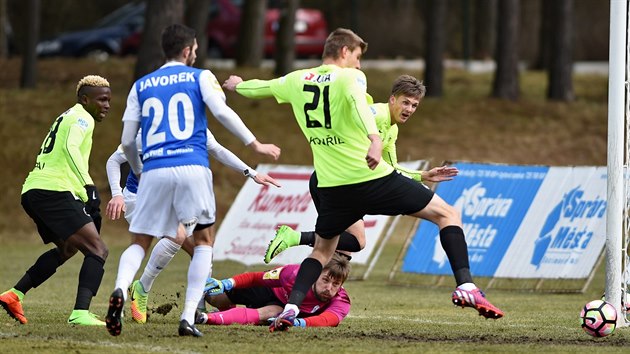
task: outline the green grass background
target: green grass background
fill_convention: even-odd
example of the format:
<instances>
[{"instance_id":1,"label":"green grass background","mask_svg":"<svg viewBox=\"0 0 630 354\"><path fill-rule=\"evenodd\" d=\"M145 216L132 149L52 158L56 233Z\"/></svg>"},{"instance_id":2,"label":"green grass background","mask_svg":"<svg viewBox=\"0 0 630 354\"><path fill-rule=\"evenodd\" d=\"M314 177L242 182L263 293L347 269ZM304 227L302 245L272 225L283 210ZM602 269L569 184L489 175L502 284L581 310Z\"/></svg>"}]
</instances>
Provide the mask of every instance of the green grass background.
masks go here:
<instances>
[{"instance_id":1,"label":"green grass background","mask_svg":"<svg viewBox=\"0 0 630 354\"><path fill-rule=\"evenodd\" d=\"M386 353L453 352L627 352L630 339L627 328L621 328L608 338L594 339L583 333L578 324L579 310L586 302L600 297L604 287L603 266L599 267L591 285L584 294L550 294L489 289L488 298L507 313L505 318L495 321L482 319L474 310L456 308L450 303L451 279L442 287L397 285L389 282L389 275L402 247L412 221L406 217L386 246L369 279L346 282L353 304L350 314L338 328L310 328L270 334L264 326L199 327L206 336L199 338L180 338L176 334L185 288L188 256L179 253L157 281L149 302L149 308L174 306L166 315L154 313L146 325L125 323L122 336L112 337L102 328L73 327L65 323L73 306L81 257L70 260L46 283L26 294L24 306L29 325L20 325L0 313L0 352L75 353L106 352L218 352L241 353L298 352L382 352ZM411 121L401 128L398 149L399 159L430 159L433 167L445 160L526 164L570 165L606 165L607 79L599 76L576 76L574 81L577 100L571 103L548 102L545 98L547 76L541 72L526 72L520 76L521 98L517 103L489 99L492 75L448 70L445 79L445 96L439 99L425 99ZM35 90L17 90L21 62L14 60L0 61L0 132L2 167L0 175L0 289L10 288L47 247L41 244L32 223L18 204L21 184L33 165L36 152L54 118L75 103L74 89L77 81L86 74L101 74L109 79L114 90L110 116L96 128L91 161L91 173L100 190L104 205L110 199L104 166L107 158L119 143L122 114L133 71L132 59L114 59L101 64L85 60L54 59L38 62L39 84ZM262 142L274 142L282 148L281 164L311 164L310 151L292 118L289 106L279 106L272 100L252 101L228 93L228 101ZM119 256L130 241L124 221L105 221L102 238L110 248L103 284L91 307L95 313L104 316L116 274ZM226 213L245 179L219 164L213 164L219 221ZM404 72L422 78L420 70L366 71L370 92L377 101L386 101L393 78ZM252 165L272 162L254 154L210 117L210 126L219 141ZM234 72L246 78L272 78L269 70L238 69L213 71L221 82ZM213 268L215 277L225 277L248 269L234 262L216 262Z\"/></svg>"}]
</instances>

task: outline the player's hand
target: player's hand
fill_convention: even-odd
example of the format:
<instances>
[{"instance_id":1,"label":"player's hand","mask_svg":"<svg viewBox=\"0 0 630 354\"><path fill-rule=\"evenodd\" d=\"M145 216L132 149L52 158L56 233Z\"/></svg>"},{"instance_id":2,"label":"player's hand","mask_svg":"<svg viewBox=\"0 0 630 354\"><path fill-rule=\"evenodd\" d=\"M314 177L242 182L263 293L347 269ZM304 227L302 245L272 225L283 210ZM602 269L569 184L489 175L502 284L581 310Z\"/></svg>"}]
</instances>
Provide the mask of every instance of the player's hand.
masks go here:
<instances>
[{"instance_id":1,"label":"player's hand","mask_svg":"<svg viewBox=\"0 0 630 354\"><path fill-rule=\"evenodd\" d=\"M457 176L459 171L456 167L446 166L442 166L440 167L436 167L428 171L424 171L422 174L422 181L436 182L449 181L453 179L453 177Z\"/></svg>"},{"instance_id":2,"label":"player's hand","mask_svg":"<svg viewBox=\"0 0 630 354\"><path fill-rule=\"evenodd\" d=\"M123 196L119 195L113 197L108 203L106 209L106 216L111 220L115 220L119 219L126 210L126 205L125 205Z\"/></svg>"},{"instance_id":3,"label":"player's hand","mask_svg":"<svg viewBox=\"0 0 630 354\"><path fill-rule=\"evenodd\" d=\"M256 152L263 155L267 155L271 157L275 160L279 158L281 153L281 149L277 146L273 144L263 144L256 140L253 141L253 142L248 145L249 146Z\"/></svg>"},{"instance_id":4,"label":"player's hand","mask_svg":"<svg viewBox=\"0 0 630 354\"><path fill-rule=\"evenodd\" d=\"M100 202L101 202L96 186L92 185L84 185L88 198L85 204L85 212L90 215L94 223L97 230L100 235L100 231L102 219L100 212Z\"/></svg>"},{"instance_id":5,"label":"player's hand","mask_svg":"<svg viewBox=\"0 0 630 354\"><path fill-rule=\"evenodd\" d=\"M378 134L372 134L367 136L370 139L371 143L366 156L366 161L370 169L374 170L378 165L381 159L382 155L382 142Z\"/></svg>"},{"instance_id":6,"label":"player's hand","mask_svg":"<svg viewBox=\"0 0 630 354\"><path fill-rule=\"evenodd\" d=\"M206 284L204 288L204 293L210 296L214 296L222 294L232 289L234 285L233 279L227 279L219 280L210 277L206 280Z\"/></svg>"},{"instance_id":7,"label":"player's hand","mask_svg":"<svg viewBox=\"0 0 630 354\"><path fill-rule=\"evenodd\" d=\"M254 181L259 184L268 186L269 185L273 185L277 187L281 187L281 185L275 179L264 173L257 173L253 178Z\"/></svg>"},{"instance_id":8,"label":"player's hand","mask_svg":"<svg viewBox=\"0 0 630 354\"><path fill-rule=\"evenodd\" d=\"M302 327L302 328L306 327L306 324L305 319L299 318L295 318L293 322L293 326L296 327ZM276 319L276 317L272 317L268 319L268 322L270 325L274 323Z\"/></svg>"},{"instance_id":9,"label":"player's hand","mask_svg":"<svg viewBox=\"0 0 630 354\"><path fill-rule=\"evenodd\" d=\"M244 81L241 77L234 75L230 75L230 77L223 83L222 87L227 90L229 91L233 91L233 93L236 89L236 86L242 82Z\"/></svg>"}]
</instances>

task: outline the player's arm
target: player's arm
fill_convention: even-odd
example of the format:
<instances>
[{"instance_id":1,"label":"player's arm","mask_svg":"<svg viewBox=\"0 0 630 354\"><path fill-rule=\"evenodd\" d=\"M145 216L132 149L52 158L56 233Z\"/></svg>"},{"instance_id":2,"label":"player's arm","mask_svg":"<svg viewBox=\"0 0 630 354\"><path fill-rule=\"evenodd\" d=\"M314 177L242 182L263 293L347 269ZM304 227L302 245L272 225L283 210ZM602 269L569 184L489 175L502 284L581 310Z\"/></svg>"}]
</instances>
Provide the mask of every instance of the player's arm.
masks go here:
<instances>
[{"instance_id":1,"label":"player's arm","mask_svg":"<svg viewBox=\"0 0 630 354\"><path fill-rule=\"evenodd\" d=\"M123 129L121 139L121 143L123 151L132 171L136 176L140 176L142 169L142 163L137 148L136 141L136 137L140 127L141 113L137 92L134 84L131 89L127 99L127 103L125 111L123 115Z\"/></svg>"},{"instance_id":2,"label":"player's arm","mask_svg":"<svg viewBox=\"0 0 630 354\"><path fill-rule=\"evenodd\" d=\"M68 128L63 147L68 164L72 172L76 175L83 186L95 184L89 174L89 168L87 160L81 152L80 147L86 137L87 131L89 128L77 122L72 122Z\"/></svg>"},{"instance_id":3,"label":"player's arm","mask_svg":"<svg viewBox=\"0 0 630 354\"><path fill-rule=\"evenodd\" d=\"M200 88L203 100L218 121L247 146L248 146L258 153L268 155L277 160L280 155L280 148L272 144L263 144L258 141L250 130L246 126L236 112L226 104L226 97L217 80L209 70L204 70L200 75Z\"/></svg>"},{"instance_id":4,"label":"player's arm","mask_svg":"<svg viewBox=\"0 0 630 354\"><path fill-rule=\"evenodd\" d=\"M273 92L271 88L271 80L265 80L255 79L244 81L240 76L232 75L223 83L223 88L224 88L230 91L236 92L245 97L250 98L257 99L273 97Z\"/></svg>"},{"instance_id":5,"label":"player's arm","mask_svg":"<svg viewBox=\"0 0 630 354\"><path fill-rule=\"evenodd\" d=\"M371 143L367 153L366 158L369 168L374 169L379 163L382 156L382 141L380 137L376 122L369 108L367 97L367 80L363 72L357 70L353 70L354 75L348 75L345 82L346 90L346 97L352 108L352 116L357 124L366 134Z\"/></svg>"},{"instance_id":6,"label":"player's arm","mask_svg":"<svg viewBox=\"0 0 630 354\"><path fill-rule=\"evenodd\" d=\"M119 219L122 214L125 210L125 205L120 184L121 174L121 165L127 161L121 147L121 145L108 159L106 163L106 171L112 197L108 203L106 209L106 216L113 220Z\"/></svg>"},{"instance_id":7,"label":"player's arm","mask_svg":"<svg viewBox=\"0 0 630 354\"><path fill-rule=\"evenodd\" d=\"M220 144L218 142L210 131L206 129L207 139L207 149L210 155L223 164L253 179L257 184L268 185L272 184L278 187L280 187L279 183L274 179L266 174L262 173L257 173L257 171L246 164L232 152Z\"/></svg>"},{"instance_id":8,"label":"player's arm","mask_svg":"<svg viewBox=\"0 0 630 354\"><path fill-rule=\"evenodd\" d=\"M341 321L338 316L334 313L330 311L325 311L321 313L321 314L300 319L296 319L304 321L302 327L334 327L338 326Z\"/></svg>"}]
</instances>

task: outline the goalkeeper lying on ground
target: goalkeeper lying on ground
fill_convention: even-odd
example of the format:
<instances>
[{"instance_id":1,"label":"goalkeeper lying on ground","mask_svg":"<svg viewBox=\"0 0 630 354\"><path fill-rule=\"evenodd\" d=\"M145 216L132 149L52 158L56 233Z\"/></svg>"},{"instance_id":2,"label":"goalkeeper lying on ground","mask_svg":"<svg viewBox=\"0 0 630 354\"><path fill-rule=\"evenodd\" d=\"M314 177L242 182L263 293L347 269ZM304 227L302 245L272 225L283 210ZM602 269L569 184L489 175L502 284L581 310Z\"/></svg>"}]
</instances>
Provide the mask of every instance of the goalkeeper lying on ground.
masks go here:
<instances>
[{"instance_id":1,"label":"goalkeeper lying on ground","mask_svg":"<svg viewBox=\"0 0 630 354\"><path fill-rule=\"evenodd\" d=\"M251 272L239 274L227 279L220 280L209 278L204 291L208 302L219 310L219 312L199 313L195 322L213 325L246 324L254 324L267 325L269 320L273 320L283 310L294 283L300 264L292 264L273 269L266 272ZM342 285L347 278L350 270L349 262L345 257L335 254L331 260L323 269L321 274L307 294L300 307L300 315L294 320L293 327L337 326L348 314L351 305L349 297ZM244 305L247 307L236 307L236 305Z\"/></svg>"}]
</instances>

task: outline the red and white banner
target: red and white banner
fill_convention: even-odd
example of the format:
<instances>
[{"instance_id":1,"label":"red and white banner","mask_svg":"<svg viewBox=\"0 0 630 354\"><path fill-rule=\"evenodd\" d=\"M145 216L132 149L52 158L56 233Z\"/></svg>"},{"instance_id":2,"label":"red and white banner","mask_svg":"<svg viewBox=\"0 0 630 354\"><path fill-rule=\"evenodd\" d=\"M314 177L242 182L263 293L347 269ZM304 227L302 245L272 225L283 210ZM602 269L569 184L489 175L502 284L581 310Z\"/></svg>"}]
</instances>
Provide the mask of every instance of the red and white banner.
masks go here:
<instances>
[{"instance_id":1,"label":"red and white banner","mask_svg":"<svg viewBox=\"0 0 630 354\"><path fill-rule=\"evenodd\" d=\"M274 237L276 229L284 223L299 231L314 231L317 213L309 193L308 183L313 170L313 166L275 165L259 165L255 170L269 174L283 186L279 188L262 186L249 179L242 188L222 222L217 234L214 250L214 260L234 260L248 265L261 264L269 241ZM353 255L352 264L367 264L369 257L375 249L389 217L365 215L364 219L366 228L366 247L361 251ZM276 264L300 263L312 250L307 246L296 246L285 251L271 261ZM413 161L404 165L414 169L421 165L421 161Z\"/></svg>"}]
</instances>

